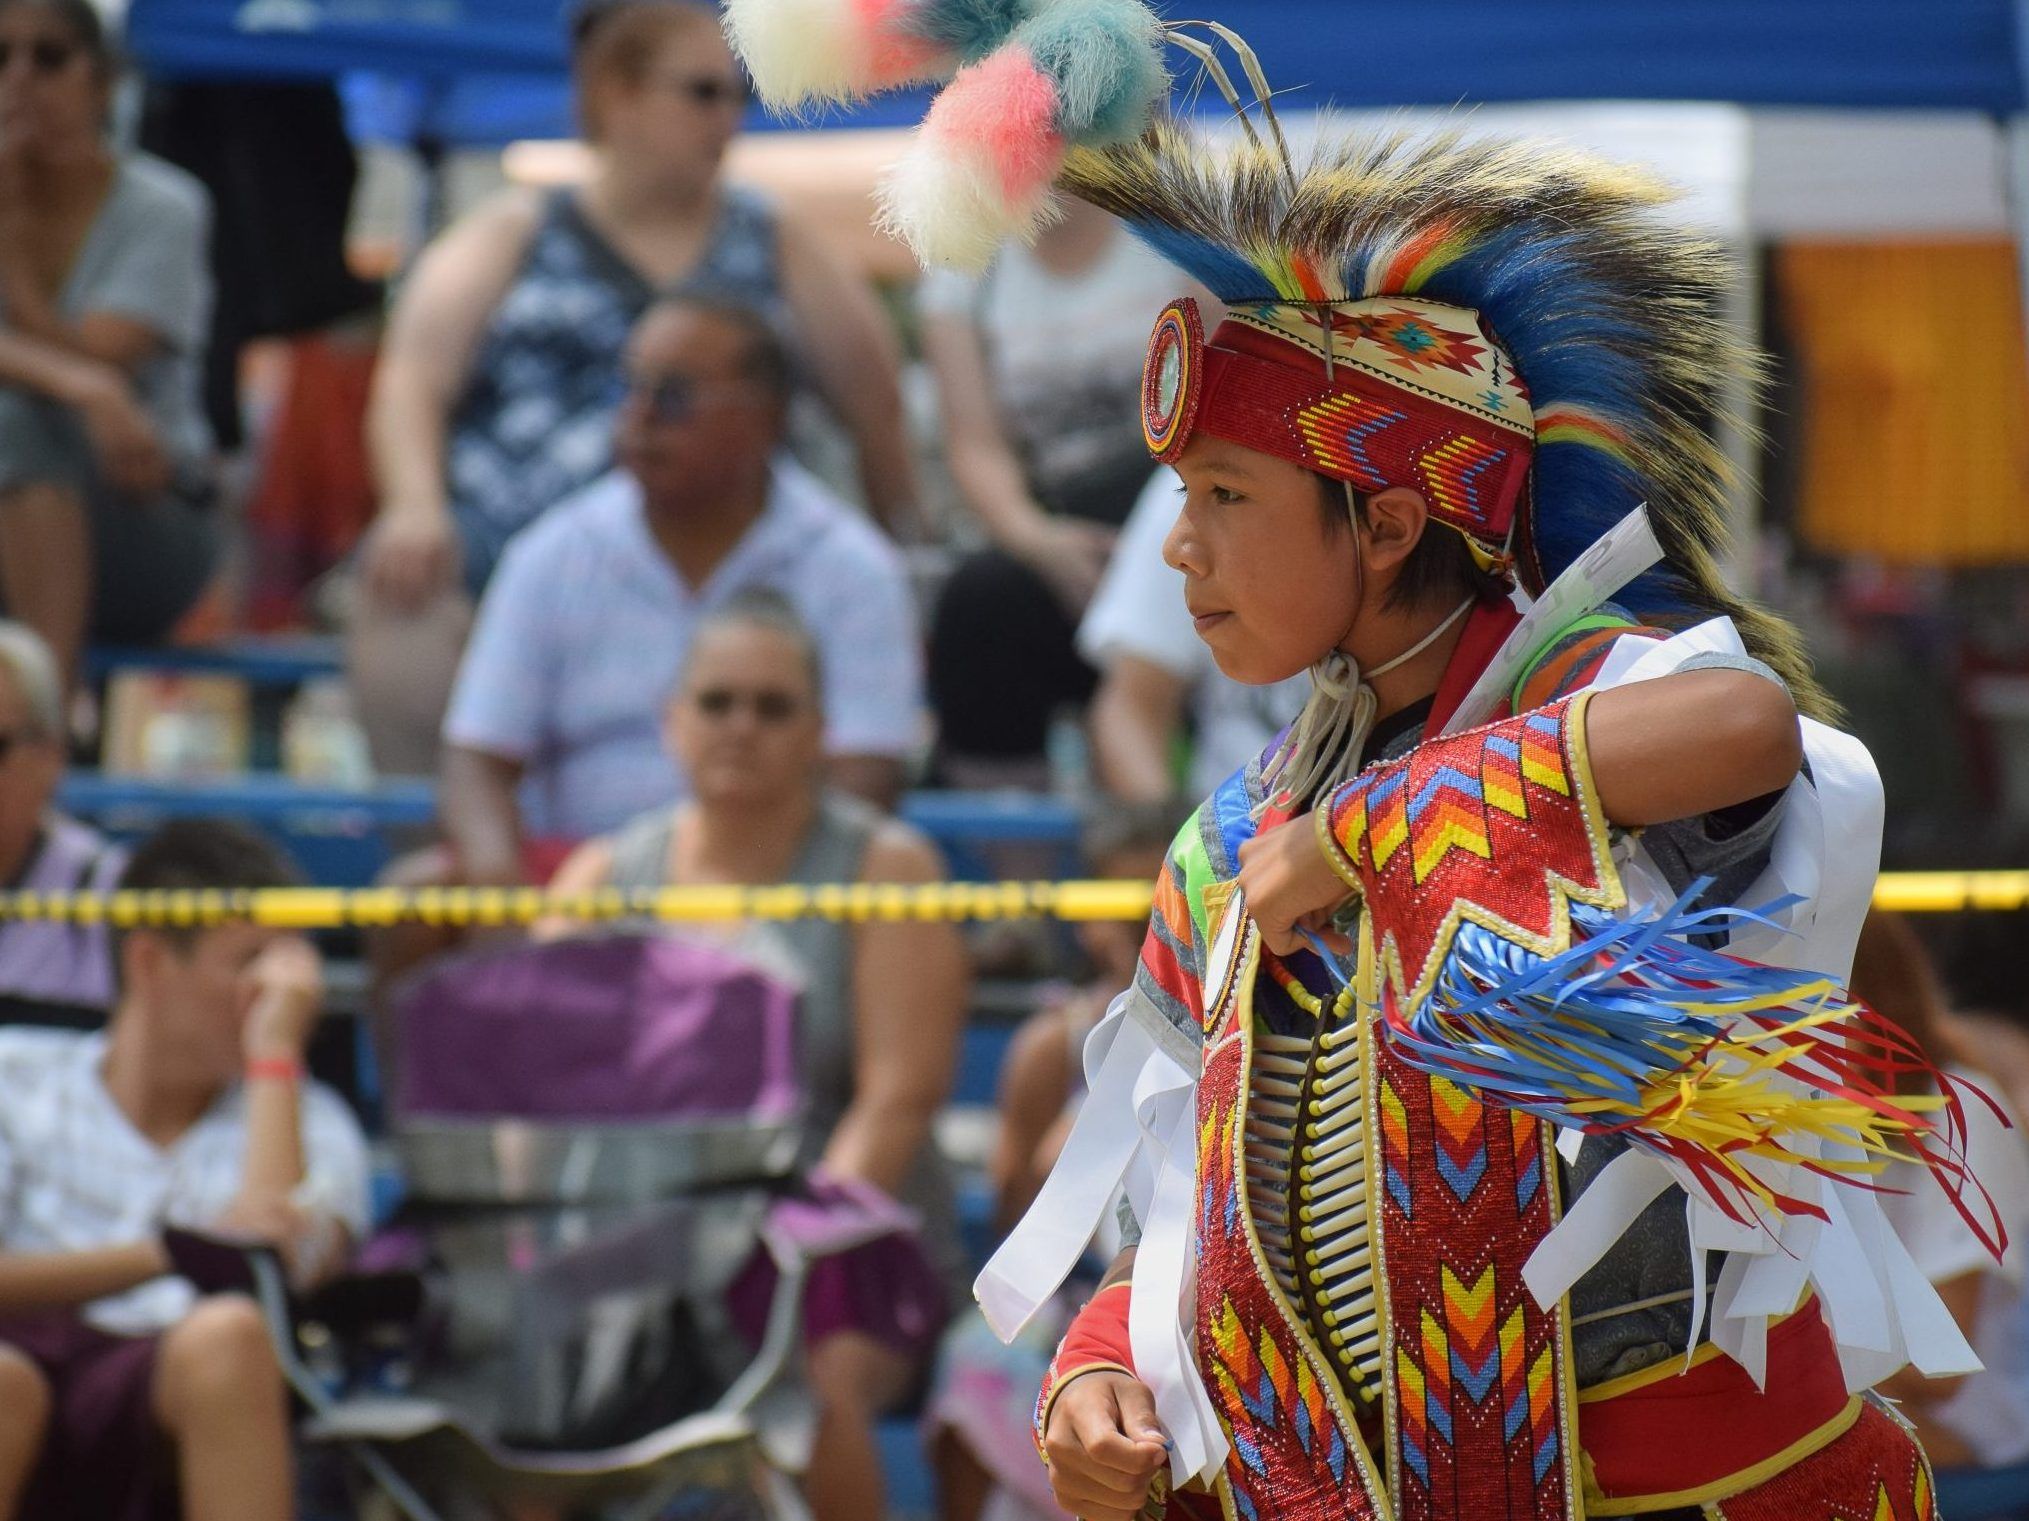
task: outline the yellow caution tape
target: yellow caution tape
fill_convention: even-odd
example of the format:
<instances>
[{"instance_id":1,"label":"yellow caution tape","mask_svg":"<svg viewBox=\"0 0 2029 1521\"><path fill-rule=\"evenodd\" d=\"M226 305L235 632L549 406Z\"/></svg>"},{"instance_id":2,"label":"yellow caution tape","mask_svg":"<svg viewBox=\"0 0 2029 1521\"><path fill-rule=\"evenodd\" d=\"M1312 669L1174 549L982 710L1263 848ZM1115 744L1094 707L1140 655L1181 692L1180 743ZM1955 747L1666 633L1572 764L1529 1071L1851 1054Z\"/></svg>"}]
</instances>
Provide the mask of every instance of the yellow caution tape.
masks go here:
<instances>
[{"instance_id":1,"label":"yellow caution tape","mask_svg":"<svg viewBox=\"0 0 2029 1521\"><path fill-rule=\"evenodd\" d=\"M1994 871L1883 873L1878 880L1873 901L1878 908L1908 913L2013 910L2029 904L2029 870L1998 870Z\"/></svg>"},{"instance_id":2,"label":"yellow caution tape","mask_svg":"<svg viewBox=\"0 0 2029 1521\"><path fill-rule=\"evenodd\" d=\"M1152 906L1152 887L1140 881L892 883L764 886L681 886L642 890L552 893L536 888L167 890L57 893L0 892L0 920L187 928L235 921L291 929L386 926L404 922L459 927L527 925L550 919L592 923L618 921L725 922L814 918L850 922L926 920L944 921L1047 917L1076 921L1146 919Z\"/></svg>"},{"instance_id":3,"label":"yellow caution tape","mask_svg":"<svg viewBox=\"0 0 2029 1521\"><path fill-rule=\"evenodd\" d=\"M1141 921L1151 913L1152 887L1141 881L1076 880L1056 882L690 886L558 894L535 888L174 890L0 894L0 920L183 928L239 921L290 929L386 926L401 923L484 927L527 925L550 919L588 923L641 920L679 923L817 919L850 922L923 920L950 921L1051 917L1068 921ZM1873 898L1878 907L1905 912L2004 911L2029 905L2029 871L1884 873Z\"/></svg>"}]
</instances>

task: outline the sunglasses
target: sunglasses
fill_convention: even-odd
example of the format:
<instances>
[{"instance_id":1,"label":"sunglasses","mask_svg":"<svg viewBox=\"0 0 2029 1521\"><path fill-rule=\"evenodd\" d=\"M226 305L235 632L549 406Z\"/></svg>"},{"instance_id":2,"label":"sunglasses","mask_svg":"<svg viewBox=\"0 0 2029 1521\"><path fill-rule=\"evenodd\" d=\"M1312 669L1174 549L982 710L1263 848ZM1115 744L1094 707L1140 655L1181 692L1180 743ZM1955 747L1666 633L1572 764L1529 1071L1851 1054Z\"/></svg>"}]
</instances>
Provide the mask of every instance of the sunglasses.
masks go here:
<instances>
[{"instance_id":1,"label":"sunglasses","mask_svg":"<svg viewBox=\"0 0 2029 1521\"><path fill-rule=\"evenodd\" d=\"M649 421L663 426L689 422L701 409L705 401L717 394L723 399L743 393L751 395L754 389L746 380L735 378L701 379L678 373L624 376L622 383L623 400L638 399Z\"/></svg>"},{"instance_id":2,"label":"sunglasses","mask_svg":"<svg viewBox=\"0 0 2029 1521\"><path fill-rule=\"evenodd\" d=\"M640 401L649 420L658 424L675 424L687 421L698 411L700 387L696 380L688 376L674 374L627 376L623 383L624 396Z\"/></svg>"},{"instance_id":3,"label":"sunglasses","mask_svg":"<svg viewBox=\"0 0 2029 1521\"><path fill-rule=\"evenodd\" d=\"M716 109L728 107L744 108L751 100L751 89L745 79L714 75L699 75L686 77L657 77L651 81L656 87L685 99L702 109Z\"/></svg>"},{"instance_id":4,"label":"sunglasses","mask_svg":"<svg viewBox=\"0 0 2029 1521\"><path fill-rule=\"evenodd\" d=\"M0 40L0 71L4 71L17 56L25 58L34 72L45 75L59 73L77 56L79 49L76 44L49 39L38 39L31 42L19 43Z\"/></svg>"},{"instance_id":5,"label":"sunglasses","mask_svg":"<svg viewBox=\"0 0 2029 1521\"><path fill-rule=\"evenodd\" d=\"M794 718L803 708L803 701L793 694L777 689L762 689L747 691L729 688L707 688L697 693L693 700L700 713L712 719L725 719L743 707L750 709L756 718L766 724L782 724Z\"/></svg>"}]
</instances>

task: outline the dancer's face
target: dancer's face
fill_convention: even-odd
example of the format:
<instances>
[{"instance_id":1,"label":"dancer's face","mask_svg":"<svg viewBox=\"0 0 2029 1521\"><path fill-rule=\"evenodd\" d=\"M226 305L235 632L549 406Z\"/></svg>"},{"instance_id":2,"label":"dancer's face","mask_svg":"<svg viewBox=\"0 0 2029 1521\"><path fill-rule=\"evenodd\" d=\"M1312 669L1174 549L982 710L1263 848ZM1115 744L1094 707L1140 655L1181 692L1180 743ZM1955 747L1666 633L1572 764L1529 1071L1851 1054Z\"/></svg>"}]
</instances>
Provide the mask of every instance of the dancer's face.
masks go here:
<instances>
[{"instance_id":1,"label":"dancer's face","mask_svg":"<svg viewBox=\"0 0 2029 1521\"><path fill-rule=\"evenodd\" d=\"M1323 511L1317 477L1303 467L1260 451L1201 435L1190 443L1175 466L1182 483L1181 511L1164 544L1164 558L1185 576L1185 597L1199 633L1224 675L1258 686L1283 680L1307 668L1346 638L1361 607L1356 535L1347 517Z\"/></svg>"}]
</instances>

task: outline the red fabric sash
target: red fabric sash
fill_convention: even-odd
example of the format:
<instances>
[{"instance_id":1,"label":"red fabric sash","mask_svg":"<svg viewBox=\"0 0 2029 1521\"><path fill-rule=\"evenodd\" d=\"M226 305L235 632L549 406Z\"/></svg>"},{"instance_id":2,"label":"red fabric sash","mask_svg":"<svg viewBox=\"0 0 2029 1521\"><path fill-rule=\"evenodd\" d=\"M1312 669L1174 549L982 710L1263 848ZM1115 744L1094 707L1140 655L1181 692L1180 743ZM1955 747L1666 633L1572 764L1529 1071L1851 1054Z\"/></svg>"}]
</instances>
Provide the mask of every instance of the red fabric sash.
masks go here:
<instances>
[{"instance_id":1,"label":"red fabric sash","mask_svg":"<svg viewBox=\"0 0 2029 1521\"><path fill-rule=\"evenodd\" d=\"M1580 1438L1598 1491L1614 1501L1703 1490L1770 1461L1838 1420L1850 1403L1835 1350L1815 1299L1769 1330L1765 1391L1731 1358L1709 1354L1686 1373L1656 1379L1606 1398L1580 1393Z\"/></svg>"}]
</instances>

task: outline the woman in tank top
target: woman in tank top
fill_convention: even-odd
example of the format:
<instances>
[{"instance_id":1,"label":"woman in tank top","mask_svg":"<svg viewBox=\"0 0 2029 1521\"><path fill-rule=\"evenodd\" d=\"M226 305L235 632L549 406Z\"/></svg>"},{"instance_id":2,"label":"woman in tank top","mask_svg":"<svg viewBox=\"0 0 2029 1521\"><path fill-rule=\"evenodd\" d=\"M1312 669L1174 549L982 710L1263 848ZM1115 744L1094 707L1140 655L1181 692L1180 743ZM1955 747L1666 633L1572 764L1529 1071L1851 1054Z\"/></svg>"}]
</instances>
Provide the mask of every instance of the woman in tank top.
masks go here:
<instances>
[{"instance_id":1,"label":"woman in tank top","mask_svg":"<svg viewBox=\"0 0 2029 1521\"><path fill-rule=\"evenodd\" d=\"M872 1185L900 1199L922 1217L921 1239L891 1238L815 1265L806 1293L806 1362L820 1411L818 1447L809 1470L810 1499L819 1521L880 1517L883 1498L872 1420L917 1385L964 1279L949 1178L932 1141L931 1123L948 1096L968 991L964 953L954 925L928 922L845 924L803 920L735 928L734 946L802 987L802 1069L810 1110L804 1162L825 1174ZM815 643L785 602L767 593L748 593L701 626L668 714L669 742L693 789L690 801L646 815L578 849L552 881L562 892L716 883L926 882L944 876L936 850L914 830L821 787L823 723ZM767 1282L751 1274L735 1290L736 1317L765 1293Z\"/></svg>"},{"instance_id":2,"label":"woman in tank top","mask_svg":"<svg viewBox=\"0 0 2029 1521\"><path fill-rule=\"evenodd\" d=\"M368 413L368 446L381 510L362 548L349 664L378 768L392 773L434 770L436 735L472 608L508 538L535 517L610 469L622 350L633 324L657 295L700 286L772 314L794 334L807 379L854 442L866 502L886 522L911 508L914 485L900 402L898 345L869 285L758 194L721 183L722 157L741 120L747 90L710 7L683 0L604 0L579 8L572 36L581 122L594 155L590 177L575 190L507 190L455 223L417 258L391 314Z\"/></svg>"}]
</instances>

